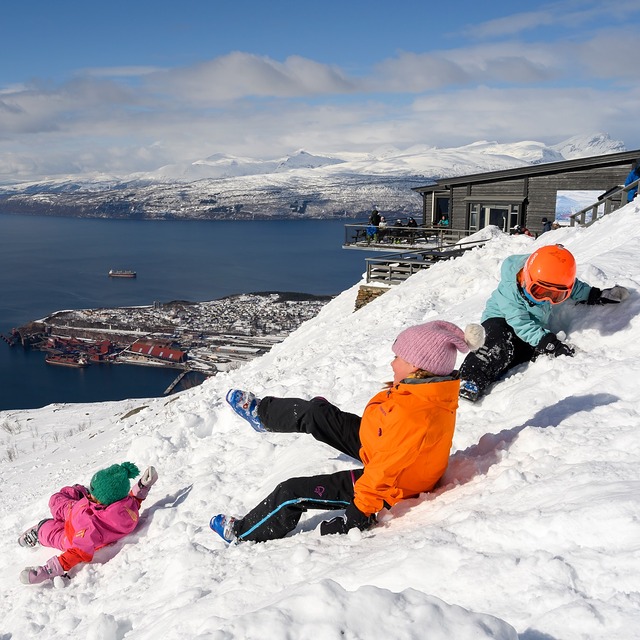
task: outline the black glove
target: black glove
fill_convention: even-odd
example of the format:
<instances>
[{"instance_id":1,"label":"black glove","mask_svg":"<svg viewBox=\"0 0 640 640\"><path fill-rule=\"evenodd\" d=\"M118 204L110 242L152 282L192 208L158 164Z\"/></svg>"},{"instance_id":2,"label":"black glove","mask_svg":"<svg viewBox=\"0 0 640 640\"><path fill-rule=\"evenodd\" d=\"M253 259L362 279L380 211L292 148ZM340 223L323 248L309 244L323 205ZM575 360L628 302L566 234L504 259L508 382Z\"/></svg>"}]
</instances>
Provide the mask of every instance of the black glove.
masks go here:
<instances>
[{"instance_id":1,"label":"black glove","mask_svg":"<svg viewBox=\"0 0 640 640\"><path fill-rule=\"evenodd\" d=\"M575 349L559 340L555 334L550 332L548 333L541 339L536 348L536 352L539 354L543 354L555 357L562 355L569 356L573 356L575 353Z\"/></svg>"},{"instance_id":2,"label":"black glove","mask_svg":"<svg viewBox=\"0 0 640 640\"><path fill-rule=\"evenodd\" d=\"M617 303L626 300L629 296L629 292L626 288L619 285L615 285L613 287L602 290L596 287L592 287L587 300L587 305L597 305Z\"/></svg>"},{"instance_id":3,"label":"black glove","mask_svg":"<svg viewBox=\"0 0 640 640\"><path fill-rule=\"evenodd\" d=\"M320 532L322 536L334 534L345 534L351 529L355 527L363 531L367 529L376 522L375 514L367 516L360 511L353 502L347 507L344 515L336 517L328 521L322 522L320 526Z\"/></svg>"}]
</instances>

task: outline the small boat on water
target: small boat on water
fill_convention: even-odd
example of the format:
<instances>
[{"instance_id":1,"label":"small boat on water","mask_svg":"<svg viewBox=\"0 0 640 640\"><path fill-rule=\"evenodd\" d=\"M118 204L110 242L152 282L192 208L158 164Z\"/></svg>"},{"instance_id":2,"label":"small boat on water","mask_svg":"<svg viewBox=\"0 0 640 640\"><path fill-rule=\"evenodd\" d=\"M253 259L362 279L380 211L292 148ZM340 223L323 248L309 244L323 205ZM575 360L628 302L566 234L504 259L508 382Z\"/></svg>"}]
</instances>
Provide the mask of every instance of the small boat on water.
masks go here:
<instances>
[{"instance_id":1,"label":"small boat on water","mask_svg":"<svg viewBox=\"0 0 640 640\"><path fill-rule=\"evenodd\" d=\"M54 354L50 354L46 356L45 361L48 364L79 368L83 368L89 366L89 361L85 355Z\"/></svg>"},{"instance_id":2,"label":"small boat on water","mask_svg":"<svg viewBox=\"0 0 640 640\"><path fill-rule=\"evenodd\" d=\"M138 274L134 271L130 270L117 270L111 269L108 273L108 277L119 278L136 278Z\"/></svg>"}]
</instances>

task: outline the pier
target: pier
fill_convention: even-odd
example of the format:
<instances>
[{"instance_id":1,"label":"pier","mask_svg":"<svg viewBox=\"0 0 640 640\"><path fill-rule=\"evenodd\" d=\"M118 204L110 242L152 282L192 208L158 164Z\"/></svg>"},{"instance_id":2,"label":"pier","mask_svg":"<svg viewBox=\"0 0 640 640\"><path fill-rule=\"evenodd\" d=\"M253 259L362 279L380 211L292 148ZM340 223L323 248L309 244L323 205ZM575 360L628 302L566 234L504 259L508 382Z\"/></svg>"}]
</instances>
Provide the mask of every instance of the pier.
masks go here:
<instances>
[{"instance_id":1,"label":"pier","mask_svg":"<svg viewBox=\"0 0 640 640\"><path fill-rule=\"evenodd\" d=\"M167 388L164 392L164 395L169 395L182 380L189 372L189 370L185 370L180 373L176 378Z\"/></svg>"},{"instance_id":2,"label":"pier","mask_svg":"<svg viewBox=\"0 0 640 640\"><path fill-rule=\"evenodd\" d=\"M0 334L0 338L6 342L10 347L12 347L16 344L17 340L17 339L12 336L7 336L4 334Z\"/></svg>"}]
</instances>

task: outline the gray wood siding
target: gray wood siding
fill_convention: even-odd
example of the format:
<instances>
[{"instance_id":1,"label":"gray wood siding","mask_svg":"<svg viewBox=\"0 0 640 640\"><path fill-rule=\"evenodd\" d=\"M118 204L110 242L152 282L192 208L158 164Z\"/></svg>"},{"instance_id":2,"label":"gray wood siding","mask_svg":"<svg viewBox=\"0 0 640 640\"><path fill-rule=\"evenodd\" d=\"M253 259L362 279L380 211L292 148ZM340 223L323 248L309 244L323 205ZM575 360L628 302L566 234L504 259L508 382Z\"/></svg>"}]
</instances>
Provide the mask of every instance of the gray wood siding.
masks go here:
<instances>
[{"instance_id":1,"label":"gray wood siding","mask_svg":"<svg viewBox=\"0 0 640 640\"><path fill-rule=\"evenodd\" d=\"M483 200L489 201L492 196L505 197L512 196L517 199L521 199L526 195L525 188L525 179L521 178L496 182L472 184L470 195L474 197L478 196Z\"/></svg>"},{"instance_id":2,"label":"gray wood siding","mask_svg":"<svg viewBox=\"0 0 640 640\"><path fill-rule=\"evenodd\" d=\"M542 176L534 176L530 178L528 203L526 207L526 215L525 224L531 231L540 232L542 228L541 217L546 217L552 222L555 214L557 191L562 190L595 190L604 192L617 185L622 185L631 169L631 164L624 166L601 168Z\"/></svg>"},{"instance_id":3,"label":"gray wood siding","mask_svg":"<svg viewBox=\"0 0 640 640\"><path fill-rule=\"evenodd\" d=\"M541 218L546 217L552 222L555 215L557 192L561 190L591 190L604 192L617 185L622 185L632 167L632 162L616 166L570 171L553 174L458 185L452 186L452 204L450 212L450 228L460 230L467 230L467 211L468 197L477 197L478 201L490 204L492 197L514 197L514 204L526 197L522 210L522 221L533 233L539 233L542 229ZM430 212L431 203L430 194L428 207Z\"/></svg>"},{"instance_id":4,"label":"gray wood siding","mask_svg":"<svg viewBox=\"0 0 640 640\"><path fill-rule=\"evenodd\" d=\"M458 230L467 230L467 224L466 216L467 208L464 199L467 195L468 186L464 185L462 186L452 188L452 202L450 202L450 220L449 224L450 228Z\"/></svg>"}]
</instances>

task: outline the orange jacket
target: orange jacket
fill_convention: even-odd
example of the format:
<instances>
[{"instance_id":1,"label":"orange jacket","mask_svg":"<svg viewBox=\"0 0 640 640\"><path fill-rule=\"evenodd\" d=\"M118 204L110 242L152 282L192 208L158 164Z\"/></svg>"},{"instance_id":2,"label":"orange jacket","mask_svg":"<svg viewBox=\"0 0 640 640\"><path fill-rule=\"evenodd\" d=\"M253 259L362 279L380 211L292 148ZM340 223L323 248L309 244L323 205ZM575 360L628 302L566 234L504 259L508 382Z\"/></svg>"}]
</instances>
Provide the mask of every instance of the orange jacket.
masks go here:
<instances>
[{"instance_id":1,"label":"orange jacket","mask_svg":"<svg viewBox=\"0 0 640 640\"><path fill-rule=\"evenodd\" d=\"M446 471L454 432L456 412L458 405L459 380L449 377L418 380L403 382L387 390L382 391L372 398L365 409L360 426L360 457L364 464L364 474L354 483L355 505L367 516L382 510L385 502L391 506L404 499L417 496L420 492L430 491Z\"/></svg>"}]
</instances>

